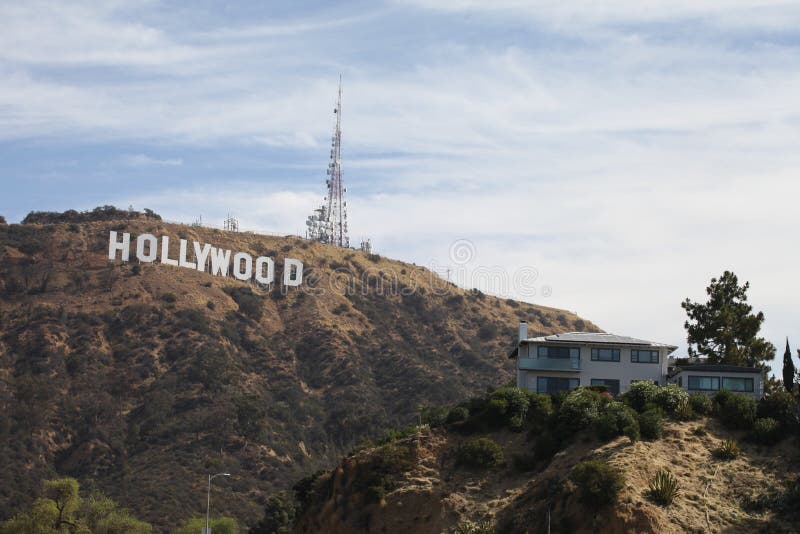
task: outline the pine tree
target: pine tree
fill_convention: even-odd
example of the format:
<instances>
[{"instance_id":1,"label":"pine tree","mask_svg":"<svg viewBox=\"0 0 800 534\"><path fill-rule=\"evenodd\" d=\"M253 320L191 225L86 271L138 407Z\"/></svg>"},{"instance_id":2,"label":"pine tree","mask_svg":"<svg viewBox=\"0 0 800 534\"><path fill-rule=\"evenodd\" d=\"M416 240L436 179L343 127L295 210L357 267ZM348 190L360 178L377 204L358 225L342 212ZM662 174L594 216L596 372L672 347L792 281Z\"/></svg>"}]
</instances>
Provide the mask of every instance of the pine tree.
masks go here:
<instances>
[{"instance_id":1,"label":"pine tree","mask_svg":"<svg viewBox=\"0 0 800 534\"><path fill-rule=\"evenodd\" d=\"M776 350L773 345L758 335L764 316L763 312L752 313L752 306L747 303L747 293L749 282L739 287L738 279L734 273L725 271L719 279L713 278L706 290L709 298L706 303L691 302L688 298L680 305L687 311L688 319L685 324L690 356L703 355L708 357L708 363L750 366L763 366L765 361L774 359Z\"/></svg>"},{"instance_id":2,"label":"pine tree","mask_svg":"<svg viewBox=\"0 0 800 534\"><path fill-rule=\"evenodd\" d=\"M787 336L783 365L783 378L784 386L788 392L792 393L794 389L794 383L795 367L793 363L792 357Z\"/></svg>"}]
</instances>

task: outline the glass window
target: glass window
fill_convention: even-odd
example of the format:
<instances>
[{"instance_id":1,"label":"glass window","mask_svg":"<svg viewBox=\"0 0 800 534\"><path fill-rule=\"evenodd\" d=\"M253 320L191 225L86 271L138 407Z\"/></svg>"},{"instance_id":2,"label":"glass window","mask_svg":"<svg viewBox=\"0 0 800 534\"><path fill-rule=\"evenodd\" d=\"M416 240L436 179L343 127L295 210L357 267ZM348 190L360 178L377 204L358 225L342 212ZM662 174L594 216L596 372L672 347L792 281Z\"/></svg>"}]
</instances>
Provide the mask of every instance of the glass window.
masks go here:
<instances>
[{"instance_id":1,"label":"glass window","mask_svg":"<svg viewBox=\"0 0 800 534\"><path fill-rule=\"evenodd\" d=\"M608 391L614 396L619 395L620 381L616 379L591 379L589 383L593 386L606 386Z\"/></svg>"},{"instance_id":2,"label":"glass window","mask_svg":"<svg viewBox=\"0 0 800 534\"><path fill-rule=\"evenodd\" d=\"M688 390L711 391L720 390L720 381L719 377L697 376L688 376Z\"/></svg>"},{"instance_id":3,"label":"glass window","mask_svg":"<svg viewBox=\"0 0 800 534\"><path fill-rule=\"evenodd\" d=\"M576 347L556 346L539 346L537 350L538 358L580 359L580 349Z\"/></svg>"},{"instance_id":4,"label":"glass window","mask_svg":"<svg viewBox=\"0 0 800 534\"><path fill-rule=\"evenodd\" d=\"M654 350L631 350L631 362L638 363L659 363L659 352Z\"/></svg>"},{"instance_id":5,"label":"glass window","mask_svg":"<svg viewBox=\"0 0 800 534\"><path fill-rule=\"evenodd\" d=\"M722 382L722 389L739 392L754 392L754 382L753 378L737 377L723 377Z\"/></svg>"},{"instance_id":6,"label":"glass window","mask_svg":"<svg viewBox=\"0 0 800 534\"><path fill-rule=\"evenodd\" d=\"M562 391L569 391L578 387L580 381L576 378L544 377L538 377L537 382L537 393L557 394Z\"/></svg>"},{"instance_id":7,"label":"glass window","mask_svg":"<svg viewBox=\"0 0 800 534\"><path fill-rule=\"evenodd\" d=\"M620 349L603 349L593 348L591 352L591 360L596 361L613 361L617 362L620 361Z\"/></svg>"}]
</instances>

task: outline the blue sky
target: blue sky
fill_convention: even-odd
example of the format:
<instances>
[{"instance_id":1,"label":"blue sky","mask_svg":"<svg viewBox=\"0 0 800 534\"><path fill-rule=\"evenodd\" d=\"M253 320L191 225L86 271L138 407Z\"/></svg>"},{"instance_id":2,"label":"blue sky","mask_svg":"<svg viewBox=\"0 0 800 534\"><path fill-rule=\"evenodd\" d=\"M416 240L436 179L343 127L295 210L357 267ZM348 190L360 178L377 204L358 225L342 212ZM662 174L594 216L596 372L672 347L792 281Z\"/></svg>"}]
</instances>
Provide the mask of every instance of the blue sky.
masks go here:
<instances>
[{"instance_id":1,"label":"blue sky","mask_svg":"<svg viewBox=\"0 0 800 534\"><path fill-rule=\"evenodd\" d=\"M534 293L509 287L504 294L576 311L610 331L683 345L683 297L702 298L709 279L730 268L752 284L751 301L766 314L765 334L782 349L785 335L800 347L800 283L797 279L800 182L800 6L795 2L744 0L555 1L399 0L383 2L35 1L0 3L0 213L17 222L30 210L88 209L101 204L153 208L168 219L189 222L199 217L218 226L227 212L235 212L246 229L295 234L322 197L338 75L344 79L344 169L353 241L369 235L381 254L426 265L455 268L449 250L456 239L469 239L475 254L462 273L468 281L476 269L496 268L512 274L535 267Z\"/></svg>"}]
</instances>

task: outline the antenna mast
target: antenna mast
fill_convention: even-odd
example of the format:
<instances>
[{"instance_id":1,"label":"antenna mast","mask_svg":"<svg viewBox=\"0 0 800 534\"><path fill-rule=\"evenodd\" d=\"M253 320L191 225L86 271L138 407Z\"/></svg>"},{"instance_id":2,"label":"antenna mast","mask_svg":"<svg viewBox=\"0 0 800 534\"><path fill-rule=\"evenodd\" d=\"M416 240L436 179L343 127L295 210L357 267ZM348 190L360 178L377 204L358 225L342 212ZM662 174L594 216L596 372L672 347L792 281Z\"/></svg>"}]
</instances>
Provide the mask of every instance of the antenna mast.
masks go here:
<instances>
[{"instance_id":1,"label":"antenna mast","mask_svg":"<svg viewBox=\"0 0 800 534\"><path fill-rule=\"evenodd\" d=\"M330 161L327 170L328 177L326 181L328 192L325 198L326 202L309 217L306 223L308 227L308 238L341 247L349 248L346 202L343 197L346 192L342 181L341 124L342 100L341 78L340 74L337 99L334 111L336 118L334 131L331 141Z\"/></svg>"}]
</instances>

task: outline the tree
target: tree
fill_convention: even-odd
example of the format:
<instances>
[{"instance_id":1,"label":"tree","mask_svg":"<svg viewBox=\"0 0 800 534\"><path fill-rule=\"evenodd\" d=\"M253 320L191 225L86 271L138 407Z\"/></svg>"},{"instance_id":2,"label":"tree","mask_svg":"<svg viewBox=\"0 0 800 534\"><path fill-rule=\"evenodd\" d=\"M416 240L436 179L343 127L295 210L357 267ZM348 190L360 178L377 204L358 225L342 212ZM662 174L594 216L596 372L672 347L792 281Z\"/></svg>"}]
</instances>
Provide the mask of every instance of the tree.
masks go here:
<instances>
[{"instance_id":1,"label":"tree","mask_svg":"<svg viewBox=\"0 0 800 534\"><path fill-rule=\"evenodd\" d=\"M710 299L705 303L696 303L686 299L681 305L688 315L688 319L685 323L690 356L702 355L708 357L709 363L718 364L753 366L764 366L763 362L775 358L775 346L757 335L765 318L762 312L752 313L752 306L747 303L747 293L749 282L739 287L737 275L727 270L719 279L713 278L706 291Z\"/></svg>"},{"instance_id":2,"label":"tree","mask_svg":"<svg viewBox=\"0 0 800 534\"><path fill-rule=\"evenodd\" d=\"M209 526L213 534L239 534L238 524L235 519L227 517L219 517L210 519ZM176 530L176 534L197 534L205 528L206 521L203 516L202 518L193 518L185 521L181 527Z\"/></svg>"},{"instance_id":3,"label":"tree","mask_svg":"<svg viewBox=\"0 0 800 534\"><path fill-rule=\"evenodd\" d=\"M76 533L111 534L151 534L152 526L136 519L125 510L119 508L115 502L100 494L96 494L85 500L80 498L78 481L70 478L45 481L43 495L35 501L30 510L17 515L12 519L0 525L0 534L60 534L65 532Z\"/></svg>"},{"instance_id":4,"label":"tree","mask_svg":"<svg viewBox=\"0 0 800 534\"><path fill-rule=\"evenodd\" d=\"M288 534L292 532L293 523L297 513L296 505L293 499L284 492L275 495L271 495L266 501L263 518L254 526L249 529L248 534Z\"/></svg>"},{"instance_id":5,"label":"tree","mask_svg":"<svg viewBox=\"0 0 800 534\"><path fill-rule=\"evenodd\" d=\"M789 344L787 337L783 363L783 381L786 391L792 393L794 388L794 383L795 367L793 363L792 357Z\"/></svg>"}]
</instances>

